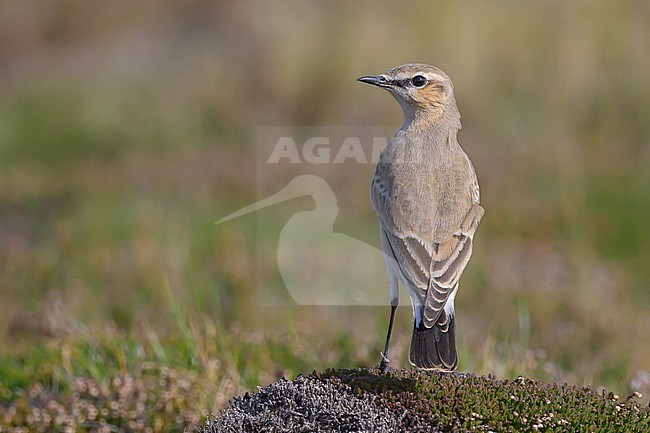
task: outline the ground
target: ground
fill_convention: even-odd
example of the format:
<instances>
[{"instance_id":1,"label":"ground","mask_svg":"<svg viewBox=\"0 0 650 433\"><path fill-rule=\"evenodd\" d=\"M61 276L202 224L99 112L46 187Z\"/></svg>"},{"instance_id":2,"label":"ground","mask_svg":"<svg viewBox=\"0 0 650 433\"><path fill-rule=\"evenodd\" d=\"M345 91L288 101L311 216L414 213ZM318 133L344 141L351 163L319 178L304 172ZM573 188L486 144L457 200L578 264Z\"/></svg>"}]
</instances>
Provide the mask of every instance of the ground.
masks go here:
<instances>
[{"instance_id":1,"label":"ground","mask_svg":"<svg viewBox=\"0 0 650 433\"><path fill-rule=\"evenodd\" d=\"M396 370L384 375L375 369L356 369L352 370L330 370L289 381L284 379L262 388L255 393L233 399L226 410L208 420L201 431L207 433L226 431L316 431L320 432L387 431L422 432L489 431L510 432L533 431L574 432L579 431L602 432L647 432L650 427L650 407L641 407L634 394L624 399L607 391L596 392L592 388L544 383L520 377L513 380L502 380L468 374L463 375L412 370Z\"/></svg>"}]
</instances>

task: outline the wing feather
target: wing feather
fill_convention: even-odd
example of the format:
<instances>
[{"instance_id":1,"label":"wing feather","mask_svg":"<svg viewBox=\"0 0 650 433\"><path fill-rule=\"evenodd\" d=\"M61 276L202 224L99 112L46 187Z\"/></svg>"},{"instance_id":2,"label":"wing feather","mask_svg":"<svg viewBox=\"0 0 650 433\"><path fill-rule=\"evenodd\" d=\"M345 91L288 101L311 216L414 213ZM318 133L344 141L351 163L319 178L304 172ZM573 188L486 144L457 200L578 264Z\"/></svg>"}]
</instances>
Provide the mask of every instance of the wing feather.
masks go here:
<instances>
[{"instance_id":1,"label":"wing feather","mask_svg":"<svg viewBox=\"0 0 650 433\"><path fill-rule=\"evenodd\" d=\"M468 190L467 194L468 206L464 217L458 218L456 232L441 240L430 233L422 232L423 227L411 225L401 212L396 212L393 197L396 173L390 164L378 164L372 182L370 194L373 207L377 214L383 233L398 266L402 281L411 294L417 298L424 311L422 315L424 324L427 328L437 325L442 328L450 325L447 315L442 313L450 297L457 289L459 280L470 258L472 251L474 233L483 215L483 208L478 204L479 196L477 178L466 155L469 168Z\"/></svg>"},{"instance_id":2,"label":"wing feather","mask_svg":"<svg viewBox=\"0 0 650 433\"><path fill-rule=\"evenodd\" d=\"M473 246L472 235L461 234L455 235L444 243L436 254L434 245L427 248L426 244L412 235L402 237L381 226L386 238L389 242L404 281L410 291L416 294L424 308L424 326L429 327L433 326L439 321L438 326L444 327L447 320L446 315L441 314L451 294L457 287L461 276L470 259ZM448 253L444 256L439 253L443 251Z\"/></svg>"}]
</instances>

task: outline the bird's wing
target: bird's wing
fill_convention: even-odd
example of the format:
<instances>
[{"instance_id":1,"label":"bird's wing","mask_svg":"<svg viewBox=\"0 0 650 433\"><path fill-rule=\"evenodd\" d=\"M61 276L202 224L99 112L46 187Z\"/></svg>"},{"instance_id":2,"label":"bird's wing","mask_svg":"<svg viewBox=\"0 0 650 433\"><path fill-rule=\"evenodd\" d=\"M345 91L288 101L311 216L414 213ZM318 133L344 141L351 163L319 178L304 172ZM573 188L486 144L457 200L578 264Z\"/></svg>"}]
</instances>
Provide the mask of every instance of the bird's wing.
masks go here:
<instances>
[{"instance_id":1,"label":"bird's wing","mask_svg":"<svg viewBox=\"0 0 650 433\"><path fill-rule=\"evenodd\" d=\"M473 244L474 233L483 214L483 208L476 203L471 207L458 232L442 243L434 244L429 244L413 234L407 235L400 234L395 230L382 224L382 229L402 274L407 283L418 296L424 308L423 320L426 327L431 327L437 322L448 299L457 286L460 278L471 256Z\"/></svg>"},{"instance_id":2,"label":"bird's wing","mask_svg":"<svg viewBox=\"0 0 650 433\"><path fill-rule=\"evenodd\" d=\"M426 327L431 327L436 323L449 297L454 291L472 253L472 240L476 229L483 215L483 209L479 204L478 182L467 156L465 156L471 175L466 185L468 210L459 213L459 225L442 242L434 242L432 237L408 225L404 213L391 204L391 190L394 186L395 173L390 164L378 164L372 181L371 192L371 201L391 251L384 252L394 257L410 292L416 294L424 308L423 319Z\"/></svg>"}]
</instances>

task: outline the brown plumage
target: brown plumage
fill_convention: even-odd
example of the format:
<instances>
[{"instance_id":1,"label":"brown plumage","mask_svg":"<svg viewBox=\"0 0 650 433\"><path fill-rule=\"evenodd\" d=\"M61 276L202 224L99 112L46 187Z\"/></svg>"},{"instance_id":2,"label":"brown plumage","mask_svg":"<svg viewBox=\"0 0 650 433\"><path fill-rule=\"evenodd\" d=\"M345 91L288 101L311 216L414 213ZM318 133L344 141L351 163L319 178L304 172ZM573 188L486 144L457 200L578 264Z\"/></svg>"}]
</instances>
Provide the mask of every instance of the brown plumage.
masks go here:
<instances>
[{"instance_id":1,"label":"brown plumage","mask_svg":"<svg viewBox=\"0 0 650 433\"><path fill-rule=\"evenodd\" d=\"M388 346L395 311L398 301L398 280L408 290L412 303L415 320L408 361L420 368L453 371L457 365L455 337L454 301L460 278L471 256L474 233L485 211L480 205L478 181L471 162L456 140L461 125L451 80L444 72L433 66L422 64L407 64L392 69L381 75L360 77L359 81L385 88L398 100L404 112L404 122L382 154L373 177L370 193L372 205L379 218L382 248L387 258L390 289L391 317L380 368L385 369L388 365Z\"/></svg>"}]
</instances>

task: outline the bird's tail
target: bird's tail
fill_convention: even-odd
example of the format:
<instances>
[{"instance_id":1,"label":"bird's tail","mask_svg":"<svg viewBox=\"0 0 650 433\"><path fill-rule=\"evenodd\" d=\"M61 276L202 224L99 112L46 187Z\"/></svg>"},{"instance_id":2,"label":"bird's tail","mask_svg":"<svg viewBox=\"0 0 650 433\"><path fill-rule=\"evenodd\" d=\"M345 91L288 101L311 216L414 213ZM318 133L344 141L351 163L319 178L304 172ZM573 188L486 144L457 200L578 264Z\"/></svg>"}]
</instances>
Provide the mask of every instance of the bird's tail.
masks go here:
<instances>
[{"instance_id":1,"label":"bird's tail","mask_svg":"<svg viewBox=\"0 0 650 433\"><path fill-rule=\"evenodd\" d=\"M414 326L409 353L409 362L418 368L445 371L454 371L458 364L455 339L455 320L454 316L448 316L444 324L440 324L440 320L430 328L426 328L423 322L418 326ZM443 310L442 315L446 314Z\"/></svg>"}]
</instances>

